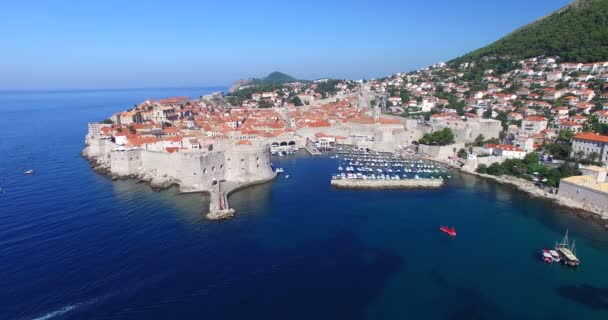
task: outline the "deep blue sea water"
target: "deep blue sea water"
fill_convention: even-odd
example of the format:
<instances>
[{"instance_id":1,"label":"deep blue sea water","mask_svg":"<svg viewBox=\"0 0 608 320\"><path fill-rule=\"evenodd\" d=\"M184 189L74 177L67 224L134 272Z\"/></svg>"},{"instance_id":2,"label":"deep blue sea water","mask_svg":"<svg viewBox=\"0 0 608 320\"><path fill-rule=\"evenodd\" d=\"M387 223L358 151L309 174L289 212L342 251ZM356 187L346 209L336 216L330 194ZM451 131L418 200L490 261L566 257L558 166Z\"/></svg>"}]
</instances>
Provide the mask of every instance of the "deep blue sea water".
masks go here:
<instances>
[{"instance_id":1,"label":"deep blue sea water","mask_svg":"<svg viewBox=\"0 0 608 320\"><path fill-rule=\"evenodd\" d=\"M313 158L304 154L273 160L276 166L284 167L289 177L236 192L230 200L238 215L230 221L211 223L202 218L209 201L202 195L177 195L175 189L159 192L132 181L115 181L94 173L81 155L87 122L99 120L145 99L182 95L195 97L218 88L56 92L0 92L0 311L1 319L608 319L608 232L571 212L486 181L457 174L441 191L345 191L332 189L328 182L338 163L329 157ZM583 263L578 270L540 263L538 251L560 239L568 227ZM455 239L448 238L437 229L442 224L454 225L459 233ZM21 174L26 169L36 170L32 177Z\"/></svg>"}]
</instances>

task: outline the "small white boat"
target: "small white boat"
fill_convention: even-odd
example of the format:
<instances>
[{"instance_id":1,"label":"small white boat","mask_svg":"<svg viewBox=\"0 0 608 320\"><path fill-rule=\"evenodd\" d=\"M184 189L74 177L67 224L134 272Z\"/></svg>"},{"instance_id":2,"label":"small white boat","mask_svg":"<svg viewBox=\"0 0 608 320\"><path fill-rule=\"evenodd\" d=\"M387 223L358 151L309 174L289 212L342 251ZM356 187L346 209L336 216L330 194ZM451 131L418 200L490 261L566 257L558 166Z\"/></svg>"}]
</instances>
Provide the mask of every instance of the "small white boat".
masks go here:
<instances>
[{"instance_id":1,"label":"small white boat","mask_svg":"<svg viewBox=\"0 0 608 320\"><path fill-rule=\"evenodd\" d=\"M290 176L289 175L285 175L285 178L289 178Z\"/></svg>"},{"instance_id":2,"label":"small white boat","mask_svg":"<svg viewBox=\"0 0 608 320\"><path fill-rule=\"evenodd\" d=\"M32 169L25 171L24 170L24 174L29 175L33 174L34 172L34 170L30 170Z\"/></svg>"}]
</instances>

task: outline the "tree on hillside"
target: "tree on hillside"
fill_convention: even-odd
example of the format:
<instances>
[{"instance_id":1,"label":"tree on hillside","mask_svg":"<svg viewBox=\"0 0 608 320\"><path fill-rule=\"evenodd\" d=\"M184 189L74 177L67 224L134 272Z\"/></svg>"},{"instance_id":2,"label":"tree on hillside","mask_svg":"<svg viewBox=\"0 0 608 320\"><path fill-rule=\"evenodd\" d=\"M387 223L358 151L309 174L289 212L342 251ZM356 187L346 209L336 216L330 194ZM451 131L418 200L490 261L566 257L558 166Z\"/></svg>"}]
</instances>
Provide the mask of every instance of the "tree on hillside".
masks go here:
<instances>
[{"instance_id":1,"label":"tree on hillside","mask_svg":"<svg viewBox=\"0 0 608 320\"><path fill-rule=\"evenodd\" d=\"M589 154L589 159L591 162L595 162L597 158L598 159L600 157L599 153L598 153L594 151Z\"/></svg>"},{"instance_id":2,"label":"tree on hillside","mask_svg":"<svg viewBox=\"0 0 608 320\"><path fill-rule=\"evenodd\" d=\"M301 100L298 96L294 96L290 101L292 103L296 106L303 106L303 104Z\"/></svg>"},{"instance_id":3,"label":"tree on hillside","mask_svg":"<svg viewBox=\"0 0 608 320\"><path fill-rule=\"evenodd\" d=\"M402 103L407 103L410 99L410 92L408 90L402 89L399 96L401 97L402 101Z\"/></svg>"},{"instance_id":4,"label":"tree on hillside","mask_svg":"<svg viewBox=\"0 0 608 320\"><path fill-rule=\"evenodd\" d=\"M540 159L538 154L534 152L529 152L525 157L523 161L524 161L525 164L539 163Z\"/></svg>"},{"instance_id":5,"label":"tree on hillside","mask_svg":"<svg viewBox=\"0 0 608 320\"><path fill-rule=\"evenodd\" d=\"M273 107L273 105L272 101L265 99L263 100L261 100L258 104L258 108L269 108Z\"/></svg>"},{"instance_id":6,"label":"tree on hillside","mask_svg":"<svg viewBox=\"0 0 608 320\"><path fill-rule=\"evenodd\" d=\"M570 143L573 137L573 132L570 130L561 130L558 135L558 140L565 143Z\"/></svg>"},{"instance_id":7,"label":"tree on hillside","mask_svg":"<svg viewBox=\"0 0 608 320\"><path fill-rule=\"evenodd\" d=\"M457 156L462 159L466 159L468 155L467 151L463 148L462 148L458 151Z\"/></svg>"},{"instance_id":8,"label":"tree on hillside","mask_svg":"<svg viewBox=\"0 0 608 320\"><path fill-rule=\"evenodd\" d=\"M450 128L444 128L445 129L431 133L425 134L420 140L419 138L419 143L427 145L448 145L454 143L454 135Z\"/></svg>"},{"instance_id":9,"label":"tree on hillside","mask_svg":"<svg viewBox=\"0 0 608 320\"><path fill-rule=\"evenodd\" d=\"M483 114L483 118L491 118L493 111L491 107L488 107L484 113Z\"/></svg>"}]
</instances>

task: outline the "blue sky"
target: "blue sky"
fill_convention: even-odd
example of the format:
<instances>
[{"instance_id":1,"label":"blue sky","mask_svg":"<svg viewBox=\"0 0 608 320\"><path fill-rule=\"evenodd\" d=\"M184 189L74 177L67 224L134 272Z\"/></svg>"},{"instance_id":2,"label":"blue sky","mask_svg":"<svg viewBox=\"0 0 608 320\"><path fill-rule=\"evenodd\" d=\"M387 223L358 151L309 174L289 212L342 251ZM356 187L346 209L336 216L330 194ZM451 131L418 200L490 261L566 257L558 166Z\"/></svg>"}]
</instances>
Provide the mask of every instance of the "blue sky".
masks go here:
<instances>
[{"instance_id":1,"label":"blue sky","mask_svg":"<svg viewBox=\"0 0 608 320\"><path fill-rule=\"evenodd\" d=\"M390 0L358 1L255 1L251 0L205 1L174 0L170 1L67 1L63 0L41 1L0 1L0 90L39 89L130 88L227 85L240 78L259 77L276 70L304 79L327 77L358 79L376 77L403 71L407 71L450 59L492 42L516 28L567 4L570 0L513 0L505 1L459 0L394 1Z\"/></svg>"}]
</instances>

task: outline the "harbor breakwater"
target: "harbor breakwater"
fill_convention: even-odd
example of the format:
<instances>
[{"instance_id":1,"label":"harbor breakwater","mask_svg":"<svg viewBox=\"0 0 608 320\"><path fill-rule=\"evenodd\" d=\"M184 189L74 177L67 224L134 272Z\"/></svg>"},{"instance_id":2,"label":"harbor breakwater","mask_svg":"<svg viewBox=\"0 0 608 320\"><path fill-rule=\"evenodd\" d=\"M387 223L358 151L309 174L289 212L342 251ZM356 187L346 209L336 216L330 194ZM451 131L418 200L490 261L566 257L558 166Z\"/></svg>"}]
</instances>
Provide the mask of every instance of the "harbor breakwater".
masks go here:
<instances>
[{"instance_id":1,"label":"harbor breakwater","mask_svg":"<svg viewBox=\"0 0 608 320\"><path fill-rule=\"evenodd\" d=\"M444 184L444 179L414 179L392 180L373 180L351 179L335 179L331 181L331 185L337 188L352 189L414 189L418 188L423 189L434 189L441 188Z\"/></svg>"}]
</instances>

